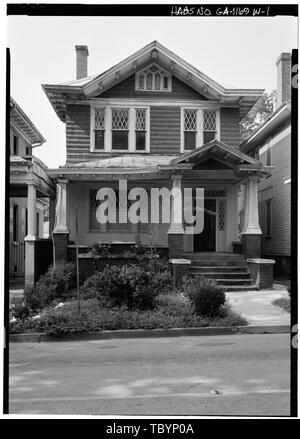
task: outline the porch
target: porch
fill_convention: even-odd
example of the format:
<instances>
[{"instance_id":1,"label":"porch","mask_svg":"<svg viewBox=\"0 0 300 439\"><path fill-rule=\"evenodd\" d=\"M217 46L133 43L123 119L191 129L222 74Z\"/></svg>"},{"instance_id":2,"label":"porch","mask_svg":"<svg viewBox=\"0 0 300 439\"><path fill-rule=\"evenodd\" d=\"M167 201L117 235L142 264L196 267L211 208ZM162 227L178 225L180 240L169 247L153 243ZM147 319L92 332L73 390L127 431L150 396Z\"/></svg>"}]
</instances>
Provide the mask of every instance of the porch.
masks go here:
<instances>
[{"instance_id":1,"label":"porch","mask_svg":"<svg viewBox=\"0 0 300 439\"><path fill-rule=\"evenodd\" d=\"M47 172L47 168L40 160L35 157L31 156L22 157L18 156L10 156L10 232L9 236L10 248L9 272L11 279L16 277L25 278L25 286L32 285L45 270L52 261L52 241L49 239L44 239L43 230L43 210L45 207L49 208L50 228L53 229L54 219L54 213L56 190L54 181L50 178Z\"/></svg>"},{"instance_id":2,"label":"porch","mask_svg":"<svg viewBox=\"0 0 300 439\"><path fill-rule=\"evenodd\" d=\"M243 154L234 148L215 140L200 148L180 156L127 155L67 166L54 170L50 170L50 175L57 180L58 193L55 226L53 233L56 260L68 259L68 244L77 241L80 246L90 246L95 242L135 242L137 234L144 245L167 249L170 259L182 258L188 253L210 252L216 256L232 255L238 241L244 258L260 258L260 240L261 232L258 215L257 184L259 180L270 173L271 169L254 159ZM115 222L110 223L109 218L103 221L99 211L100 200L104 200L99 193L100 188L115 193L113 210L118 212ZM158 221L153 222L152 190L157 190L156 195L158 199ZM195 229L195 219L202 212L202 224L200 232ZM133 202L139 206L135 208L135 221L130 221L129 214ZM163 221L164 209L169 210L169 221ZM202 197L197 196L197 190L201 190ZM186 203L186 193L190 195ZM121 192L125 185L123 198ZM106 198L108 209L110 201Z\"/></svg>"}]
</instances>

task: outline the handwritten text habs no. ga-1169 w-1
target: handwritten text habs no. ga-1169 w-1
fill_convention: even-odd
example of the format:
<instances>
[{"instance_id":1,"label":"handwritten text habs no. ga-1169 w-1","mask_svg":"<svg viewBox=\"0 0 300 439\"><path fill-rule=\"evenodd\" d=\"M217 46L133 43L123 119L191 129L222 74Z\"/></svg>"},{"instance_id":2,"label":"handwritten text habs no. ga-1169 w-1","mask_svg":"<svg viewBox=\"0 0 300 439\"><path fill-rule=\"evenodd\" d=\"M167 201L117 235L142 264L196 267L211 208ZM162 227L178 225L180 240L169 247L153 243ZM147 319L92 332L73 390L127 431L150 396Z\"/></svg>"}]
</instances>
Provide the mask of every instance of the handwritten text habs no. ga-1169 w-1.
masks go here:
<instances>
[{"instance_id":1,"label":"handwritten text habs no. ga-1169 w-1","mask_svg":"<svg viewBox=\"0 0 300 439\"><path fill-rule=\"evenodd\" d=\"M260 8L250 7L237 7L227 6L217 7L209 6L211 7L195 6L190 7L186 6L171 6L171 16L269 16L270 7Z\"/></svg>"}]
</instances>

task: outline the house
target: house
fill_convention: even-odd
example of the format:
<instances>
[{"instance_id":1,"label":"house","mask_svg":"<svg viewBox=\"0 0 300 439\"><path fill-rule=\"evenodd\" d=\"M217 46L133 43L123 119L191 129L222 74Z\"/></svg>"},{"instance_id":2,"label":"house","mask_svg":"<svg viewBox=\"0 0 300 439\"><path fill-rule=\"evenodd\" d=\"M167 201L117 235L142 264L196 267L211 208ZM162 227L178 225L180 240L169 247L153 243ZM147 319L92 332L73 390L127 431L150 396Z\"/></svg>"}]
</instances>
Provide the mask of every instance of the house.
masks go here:
<instances>
[{"instance_id":1,"label":"house","mask_svg":"<svg viewBox=\"0 0 300 439\"><path fill-rule=\"evenodd\" d=\"M90 247L95 241L133 243L137 234L145 245L155 244L159 249L167 251L171 260L201 258L204 254L216 261L231 259L241 264L241 259L259 257L261 253L260 243L261 233L258 216L257 184L259 180L271 174L270 168L255 158L245 154L239 149L240 139L239 123L262 95L263 89L239 89L227 88L213 80L155 40L102 74L88 76L87 61L89 54L87 46L76 46L77 79L60 84L43 84L43 89L59 118L66 125L66 143L67 157L65 166L49 170L49 174L57 181L58 192L55 227L53 233L56 260L68 258L68 252L77 238L76 225L76 211L78 222L78 240L81 247ZM144 189L141 204L146 203L152 189L173 189L179 196L171 198L169 222L153 223L150 212L145 221L126 221L128 211L132 202L120 195L120 181L125 182L127 192L136 187ZM193 190L192 204L197 207L196 187L204 191L204 213L202 233L186 233L189 225L186 221L184 204L181 196L185 189ZM118 213L116 222L99 222L99 191L102 187L115 190ZM243 256L233 253L239 233L238 196L243 186L245 212L241 238ZM159 210L169 205L161 192Z\"/></svg>"},{"instance_id":2,"label":"house","mask_svg":"<svg viewBox=\"0 0 300 439\"><path fill-rule=\"evenodd\" d=\"M33 156L33 150L44 143L45 139L29 118L13 98L10 98L10 144L8 145L10 158L10 181L9 190L10 218L9 241L9 272L10 278L23 278L26 274L26 264L28 274L27 278L28 284L33 281L32 276L32 264L34 264L34 252L33 247L37 247L44 239L44 211L48 208L51 196L52 214L52 224L54 219L54 207L56 192L55 184L47 172L47 167L37 158ZM46 256L44 262L48 261Z\"/></svg>"},{"instance_id":3,"label":"house","mask_svg":"<svg viewBox=\"0 0 300 439\"><path fill-rule=\"evenodd\" d=\"M242 152L257 158L263 163L274 168L271 175L259 182L258 191L259 214L262 231L262 255L276 260L275 268L278 274L290 274L291 240L291 54L282 52L277 61L277 92L276 109L272 115L245 141L239 146Z\"/></svg>"}]
</instances>

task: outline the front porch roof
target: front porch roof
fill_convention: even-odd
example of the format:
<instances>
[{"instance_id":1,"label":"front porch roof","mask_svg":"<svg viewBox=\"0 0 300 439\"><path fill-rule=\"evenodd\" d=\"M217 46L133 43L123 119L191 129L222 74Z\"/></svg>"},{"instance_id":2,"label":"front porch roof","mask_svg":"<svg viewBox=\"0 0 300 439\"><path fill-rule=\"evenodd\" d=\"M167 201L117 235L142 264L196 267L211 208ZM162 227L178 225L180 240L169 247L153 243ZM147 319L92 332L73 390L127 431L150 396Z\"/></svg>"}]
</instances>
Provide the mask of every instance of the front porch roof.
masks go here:
<instances>
[{"instance_id":1,"label":"front porch roof","mask_svg":"<svg viewBox=\"0 0 300 439\"><path fill-rule=\"evenodd\" d=\"M192 151L179 156L169 155L131 154L126 154L121 156L99 159L92 161L69 165L64 166L57 169L50 169L49 174L55 178L64 178L78 180L97 178L120 178L121 175L124 178L135 177L156 178L166 176L166 174L181 173L187 172L191 177L193 173L200 178L205 178L206 174L218 179L222 173L224 179L227 174L232 179L233 175L239 180L243 175L256 174L261 176L270 174L272 167L267 167L255 159L244 154L237 149L218 141L214 140ZM213 165L206 168L206 160L213 160ZM220 164L224 167L220 169L217 165L214 169L214 160L216 165Z\"/></svg>"},{"instance_id":2,"label":"front porch roof","mask_svg":"<svg viewBox=\"0 0 300 439\"><path fill-rule=\"evenodd\" d=\"M243 153L238 149L228 145L220 141L216 140L212 140L204 145L190 152L187 152L179 157L172 160L172 164L188 163L192 163L194 164L207 159L210 156L212 156L218 160L223 159L227 162L231 164L244 164L255 165L263 168L263 164L257 160Z\"/></svg>"}]
</instances>

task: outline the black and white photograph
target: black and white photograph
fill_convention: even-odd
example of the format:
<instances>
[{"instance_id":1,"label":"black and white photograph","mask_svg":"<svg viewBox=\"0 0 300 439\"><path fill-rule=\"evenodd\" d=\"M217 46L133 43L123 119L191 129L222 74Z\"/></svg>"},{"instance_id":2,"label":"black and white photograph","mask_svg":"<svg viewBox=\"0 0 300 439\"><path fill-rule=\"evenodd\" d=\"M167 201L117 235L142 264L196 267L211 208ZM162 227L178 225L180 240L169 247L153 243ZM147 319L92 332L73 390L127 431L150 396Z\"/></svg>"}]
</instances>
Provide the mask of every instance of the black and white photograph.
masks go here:
<instances>
[{"instance_id":1,"label":"black and white photograph","mask_svg":"<svg viewBox=\"0 0 300 439\"><path fill-rule=\"evenodd\" d=\"M6 163L5 193L5 286L4 299L6 348L4 398L5 416L110 418L103 432L111 437L166 436L179 433L199 436L185 419L207 417L297 417L297 169L298 5L166 4L78 4L11 4L6 5L6 151L2 158ZM119 418L145 417L158 418L153 424L123 423ZM159 417L183 417L181 422L159 423Z\"/></svg>"}]
</instances>

